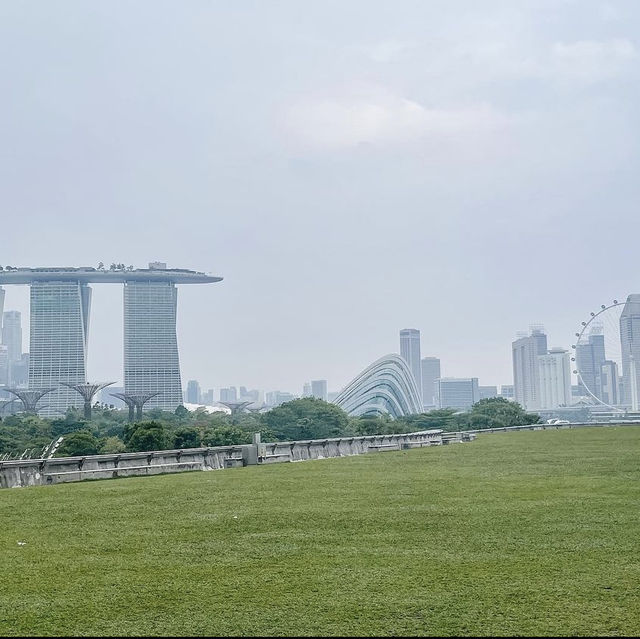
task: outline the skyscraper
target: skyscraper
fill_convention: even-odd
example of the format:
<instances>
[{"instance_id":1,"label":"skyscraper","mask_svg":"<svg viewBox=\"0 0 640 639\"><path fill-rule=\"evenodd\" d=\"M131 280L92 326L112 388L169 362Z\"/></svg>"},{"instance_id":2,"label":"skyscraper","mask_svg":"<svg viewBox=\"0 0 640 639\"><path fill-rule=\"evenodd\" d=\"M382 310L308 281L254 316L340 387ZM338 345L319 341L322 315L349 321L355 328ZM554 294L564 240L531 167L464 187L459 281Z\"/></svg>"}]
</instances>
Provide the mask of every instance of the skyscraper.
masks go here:
<instances>
[{"instance_id":1,"label":"skyscraper","mask_svg":"<svg viewBox=\"0 0 640 639\"><path fill-rule=\"evenodd\" d=\"M60 382L76 383L86 383L86 363L91 295L91 288L86 284L75 281L38 281L31 284L31 293L29 387L33 389L56 388L47 397L47 405L41 412L46 415L64 414L69 406L82 407L82 400L77 392L64 386L60 386Z\"/></svg>"},{"instance_id":2,"label":"skyscraper","mask_svg":"<svg viewBox=\"0 0 640 639\"><path fill-rule=\"evenodd\" d=\"M437 405L436 398L436 388L435 383L441 376L441 364L440 359L433 357L426 357L421 359L422 391L422 399L424 408L434 407Z\"/></svg>"},{"instance_id":3,"label":"skyscraper","mask_svg":"<svg viewBox=\"0 0 640 639\"><path fill-rule=\"evenodd\" d=\"M581 373L578 379L578 384L580 388L580 395L587 396L592 393L596 398L601 399L601 369L602 365L606 359L605 350L604 334L595 333L588 336L588 340L577 344L575 349L577 370Z\"/></svg>"},{"instance_id":4,"label":"skyscraper","mask_svg":"<svg viewBox=\"0 0 640 639\"><path fill-rule=\"evenodd\" d=\"M187 383L187 402L193 404L201 404L201 391L200 386L197 380L189 380Z\"/></svg>"},{"instance_id":5,"label":"skyscraper","mask_svg":"<svg viewBox=\"0 0 640 639\"><path fill-rule=\"evenodd\" d=\"M622 359L623 396L622 403L637 411L640 407L640 301L640 294L633 294L628 296L620 318L620 332Z\"/></svg>"},{"instance_id":6,"label":"skyscraper","mask_svg":"<svg viewBox=\"0 0 640 639\"><path fill-rule=\"evenodd\" d=\"M8 352L10 362L15 362L20 360L22 353L22 319L20 311L7 311L3 313L2 334L2 345L7 346Z\"/></svg>"},{"instance_id":7,"label":"skyscraper","mask_svg":"<svg viewBox=\"0 0 640 639\"><path fill-rule=\"evenodd\" d=\"M408 365L414 377L420 395L422 395L422 378L421 361L420 338L420 331L416 329L402 329L400 332L400 355Z\"/></svg>"},{"instance_id":8,"label":"skyscraper","mask_svg":"<svg viewBox=\"0 0 640 639\"><path fill-rule=\"evenodd\" d=\"M547 354L538 356L539 370L539 388L540 392L538 405L539 409L552 409L571 405L571 374L569 352L561 348L553 348Z\"/></svg>"},{"instance_id":9,"label":"skyscraper","mask_svg":"<svg viewBox=\"0 0 640 639\"><path fill-rule=\"evenodd\" d=\"M601 400L605 403L611 406L616 406L621 402L620 394L619 375L617 362L610 360L605 360L601 366Z\"/></svg>"},{"instance_id":10,"label":"skyscraper","mask_svg":"<svg viewBox=\"0 0 640 639\"><path fill-rule=\"evenodd\" d=\"M311 380L311 393L313 397L320 399L327 402L328 389L328 385L327 380Z\"/></svg>"},{"instance_id":11,"label":"skyscraper","mask_svg":"<svg viewBox=\"0 0 640 639\"><path fill-rule=\"evenodd\" d=\"M539 365L538 356L547 354L547 339L542 327L531 327L531 335L519 338L512 343L512 353L515 401L519 403L527 410L539 408Z\"/></svg>"},{"instance_id":12,"label":"skyscraper","mask_svg":"<svg viewBox=\"0 0 640 639\"><path fill-rule=\"evenodd\" d=\"M9 379L9 363L8 350L6 346L0 344L0 387L5 387L10 386Z\"/></svg>"},{"instance_id":13,"label":"skyscraper","mask_svg":"<svg viewBox=\"0 0 640 639\"><path fill-rule=\"evenodd\" d=\"M124 384L126 394L140 394L154 392L160 393L148 402L148 408L157 407L167 410L175 410L183 401L176 331L177 291L175 284L170 281L141 281L135 280L124 282Z\"/></svg>"},{"instance_id":14,"label":"skyscraper","mask_svg":"<svg viewBox=\"0 0 640 639\"><path fill-rule=\"evenodd\" d=\"M229 403L238 401L237 388L233 386L228 388L220 388L220 402L229 402Z\"/></svg>"}]
</instances>

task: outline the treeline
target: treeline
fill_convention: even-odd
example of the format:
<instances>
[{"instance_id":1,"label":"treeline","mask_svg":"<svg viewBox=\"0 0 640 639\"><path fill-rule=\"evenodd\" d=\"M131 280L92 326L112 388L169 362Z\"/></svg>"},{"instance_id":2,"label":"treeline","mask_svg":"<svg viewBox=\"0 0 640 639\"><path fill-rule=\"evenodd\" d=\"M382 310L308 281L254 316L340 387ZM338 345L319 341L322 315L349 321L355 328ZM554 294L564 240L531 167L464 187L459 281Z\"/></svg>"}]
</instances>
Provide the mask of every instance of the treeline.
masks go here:
<instances>
[{"instance_id":1,"label":"treeline","mask_svg":"<svg viewBox=\"0 0 640 639\"><path fill-rule=\"evenodd\" d=\"M443 409L397 419L364 417L350 418L338 406L313 398L304 398L289 402L264 413L250 413L231 416L224 413L207 414L204 410L189 411L180 405L174 413L155 409L146 411L142 422L127 424L127 412L98 406L94 407L92 420L86 422L77 409L70 409L64 418L50 420L31 415L8 416L0 421L0 454L20 455L26 450L31 457L37 457L43 448L59 437L64 437L55 456L67 456L230 445L250 443L253 433L260 432L263 441L279 441L399 433L439 428L450 431L489 428L537 423L540 416L526 413L520 405L500 398L482 400L466 412Z\"/></svg>"}]
</instances>

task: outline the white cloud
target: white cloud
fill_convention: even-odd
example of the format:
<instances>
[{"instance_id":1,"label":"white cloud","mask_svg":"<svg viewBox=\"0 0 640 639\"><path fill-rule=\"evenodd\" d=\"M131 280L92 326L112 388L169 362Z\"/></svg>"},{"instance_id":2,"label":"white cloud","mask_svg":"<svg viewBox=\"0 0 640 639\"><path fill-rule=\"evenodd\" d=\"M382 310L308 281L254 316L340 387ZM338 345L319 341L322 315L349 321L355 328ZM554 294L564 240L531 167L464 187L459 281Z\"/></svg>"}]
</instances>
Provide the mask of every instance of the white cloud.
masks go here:
<instances>
[{"instance_id":1,"label":"white cloud","mask_svg":"<svg viewBox=\"0 0 640 639\"><path fill-rule=\"evenodd\" d=\"M285 119L286 128L295 141L307 147L327 150L354 147L360 144L368 144L384 146L410 143L430 138L456 138L462 136L472 136L493 131L505 125L507 119L487 104L455 109L427 108L413 100L378 91L362 95L328 96L302 99L293 104L286 110Z\"/></svg>"},{"instance_id":2,"label":"white cloud","mask_svg":"<svg viewBox=\"0 0 640 639\"><path fill-rule=\"evenodd\" d=\"M393 40L385 40L372 45L360 47L369 58L376 62L387 63L396 61L402 58L408 52L417 48L416 43L412 42Z\"/></svg>"},{"instance_id":3,"label":"white cloud","mask_svg":"<svg viewBox=\"0 0 640 639\"><path fill-rule=\"evenodd\" d=\"M589 82L594 82L618 75L626 69L630 63L637 58L637 51L633 43L626 39L615 39L608 41L585 40L568 43L559 42L553 45L551 51L551 72L557 75Z\"/></svg>"}]
</instances>

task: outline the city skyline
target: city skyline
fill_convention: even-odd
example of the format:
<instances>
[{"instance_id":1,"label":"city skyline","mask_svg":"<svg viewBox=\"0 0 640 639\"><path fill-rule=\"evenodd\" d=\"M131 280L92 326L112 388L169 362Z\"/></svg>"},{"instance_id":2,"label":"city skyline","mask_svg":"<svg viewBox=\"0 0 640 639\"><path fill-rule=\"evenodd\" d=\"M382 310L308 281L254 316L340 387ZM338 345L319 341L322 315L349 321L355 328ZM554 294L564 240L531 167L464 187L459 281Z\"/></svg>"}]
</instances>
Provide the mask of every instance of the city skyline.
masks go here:
<instances>
[{"instance_id":1,"label":"city skyline","mask_svg":"<svg viewBox=\"0 0 640 639\"><path fill-rule=\"evenodd\" d=\"M267 383L266 385L250 384L260 388L260 392L265 393L283 393L292 397L300 397L305 396L305 391L300 392L296 390L296 386L300 386L300 384L295 384L290 388L278 388ZM511 360L511 378L504 380L499 380L492 384L488 384L485 377L479 375L478 379L482 382L481 386L488 387L496 386L499 389L504 386L511 386L513 383L513 369ZM468 377L469 372L463 369L460 374L449 374L449 362L445 356L444 366L446 369L442 376L447 378L462 379ZM336 385L332 381L322 380L327 383L327 395L336 395L345 387ZM436 362L439 371L441 358L431 356L421 357L421 375L427 362ZM20 317L25 314L28 319L31 311L28 306L26 313L7 308L5 304L5 311L4 316L8 314L12 315L16 314ZM214 386L216 395L218 395L221 389L225 389L231 387L242 387L242 384L235 384L223 383ZM26 330L22 330L23 349L26 341L27 347L25 353L28 358L29 352L28 346L29 340L29 330L28 326ZM538 323L530 324L530 328L535 332L542 332L546 340L546 331L545 327ZM420 329L409 329L412 333L413 340L420 339ZM185 374L181 367L179 370L180 379L193 379L193 377ZM188 383L181 383L182 393L186 397ZM212 385L206 382L202 382L202 389L209 388L206 392L210 392ZM69 401L74 404L78 404L78 399L69 394ZM313 394L311 391L311 382L305 382L305 386L308 386L308 393ZM572 383L579 383L579 382L572 373ZM241 380L246 383L247 375L242 375ZM7 295L7 290L3 289L0 294ZM401 338L402 340L402 333L408 329L400 329ZM224 379L224 374L218 374L220 379ZM90 374L88 378L94 378ZM60 389L60 392L67 392ZM399 347L398 351L403 350ZM11 295L8 299L12 299ZM516 334L520 333L516 330ZM200 383L200 379L196 380ZM113 374L111 377L115 378Z\"/></svg>"},{"instance_id":2,"label":"city skyline","mask_svg":"<svg viewBox=\"0 0 640 639\"><path fill-rule=\"evenodd\" d=\"M607 264L593 258L603 246L618 245L622 228L632 238L640 228L637 212L640 123L637 118L640 5L610 0L608 13L592 1L578 14L575 4L527 0L512 6L503 2L382 4L356 0L345 8L332 3L304 8L292 0L243 11L233 5L164 5L143 1L125 6L73 3L74 22L50 3L35 12L16 2L0 22L5 100L0 105L0 127L6 153L0 157L0 183L3 195L2 265L120 262L144 264L155 259L221 273L226 282L204 303L194 291L182 291L178 333L183 373L213 388L233 383L296 390L303 380L325 378L337 389L383 353L397 352L397 330L410 325L438 338L438 345L423 343L423 351L447 361L447 374L499 385L511 379L508 342L515 331L542 320L555 343L567 346L582 318L602 303L638 289L632 252L623 251ZM111 346L121 340L122 301L118 291L104 290L94 296L87 375L93 379L121 378L122 353ZM8 290L5 308L27 312L26 292ZM553 250L558 260L534 259L543 250ZM162 17L149 30L149 15Z\"/></svg>"}]
</instances>

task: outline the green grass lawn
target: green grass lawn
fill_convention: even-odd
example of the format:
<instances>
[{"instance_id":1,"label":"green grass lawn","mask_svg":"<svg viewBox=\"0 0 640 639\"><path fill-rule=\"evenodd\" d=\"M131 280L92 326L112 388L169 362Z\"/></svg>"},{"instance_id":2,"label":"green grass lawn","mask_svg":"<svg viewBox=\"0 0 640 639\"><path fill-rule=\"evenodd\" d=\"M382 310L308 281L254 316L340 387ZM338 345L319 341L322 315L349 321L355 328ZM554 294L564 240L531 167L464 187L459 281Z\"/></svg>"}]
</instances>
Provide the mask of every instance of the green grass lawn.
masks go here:
<instances>
[{"instance_id":1,"label":"green grass lawn","mask_svg":"<svg viewBox=\"0 0 640 639\"><path fill-rule=\"evenodd\" d=\"M469 444L223 471L101 481L0 491L1 552L0 635L418 635L640 635L640 426L485 434Z\"/></svg>"}]
</instances>

